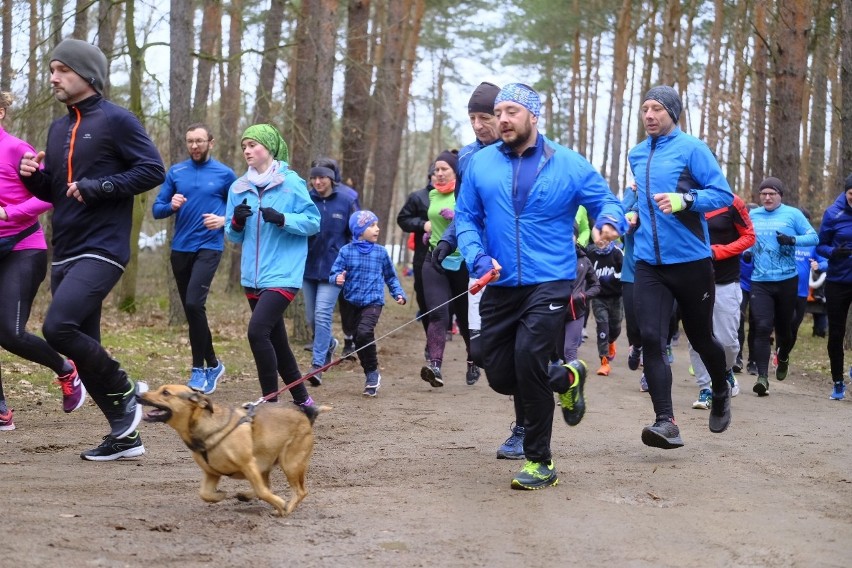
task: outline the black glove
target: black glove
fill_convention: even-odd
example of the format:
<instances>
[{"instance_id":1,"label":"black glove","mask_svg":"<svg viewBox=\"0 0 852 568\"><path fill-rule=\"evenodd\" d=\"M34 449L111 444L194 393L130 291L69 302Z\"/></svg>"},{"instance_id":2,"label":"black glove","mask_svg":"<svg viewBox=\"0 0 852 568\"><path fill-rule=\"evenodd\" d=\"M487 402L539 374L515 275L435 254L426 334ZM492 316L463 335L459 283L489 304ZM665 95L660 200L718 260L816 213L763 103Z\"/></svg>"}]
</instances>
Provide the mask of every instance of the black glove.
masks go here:
<instances>
[{"instance_id":1,"label":"black glove","mask_svg":"<svg viewBox=\"0 0 852 568\"><path fill-rule=\"evenodd\" d=\"M777 242L781 245L795 245L796 241L795 236L786 235L776 230L776 236Z\"/></svg>"},{"instance_id":2,"label":"black glove","mask_svg":"<svg viewBox=\"0 0 852 568\"><path fill-rule=\"evenodd\" d=\"M259 209L265 222L271 223L281 227L285 224L285 216L281 213L274 209L270 207L263 207Z\"/></svg>"},{"instance_id":3,"label":"black glove","mask_svg":"<svg viewBox=\"0 0 852 568\"><path fill-rule=\"evenodd\" d=\"M101 188L101 183L96 179L90 179L84 178L77 181L77 188L85 204L89 205L93 205L101 200L104 195Z\"/></svg>"},{"instance_id":4,"label":"black glove","mask_svg":"<svg viewBox=\"0 0 852 568\"><path fill-rule=\"evenodd\" d=\"M834 247L831 254L831 258L841 259L846 258L852 256L852 248L849 248L845 245L841 245Z\"/></svg>"},{"instance_id":5,"label":"black glove","mask_svg":"<svg viewBox=\"0 0 852 568\"><path fill-rule=\"evenodd\" d=\"M753 260L753 254L751 250L747 250L742 253L742 257L743 261L747 263L751 263Z\"/></svg>"},{"instance_id":6,"label":"black glove","mask_svg":"<svg viewBox=\"0 0 852 568\"><path fill-rule=\"evenodd\" d=\"M245 227L246 221L249 217L253 215L251 208L247 203L247 199L244 199L242 203L234 208L234 210L231 223L233 228L238 231L242 231Z\"/></svg>"},{"instance_id":7,"label":"black glove","mask_svg":"<svg viewBox=\"0 0 852 568\"><path fill-rule=\"evenodd\" d=\"M443 260L449 255L453 253L454 250L448 242L443 240L440 240L432 252L432 261L433 265L439 273L443 273L444 271L442 264Z\"/></svg>"}]
</instances>

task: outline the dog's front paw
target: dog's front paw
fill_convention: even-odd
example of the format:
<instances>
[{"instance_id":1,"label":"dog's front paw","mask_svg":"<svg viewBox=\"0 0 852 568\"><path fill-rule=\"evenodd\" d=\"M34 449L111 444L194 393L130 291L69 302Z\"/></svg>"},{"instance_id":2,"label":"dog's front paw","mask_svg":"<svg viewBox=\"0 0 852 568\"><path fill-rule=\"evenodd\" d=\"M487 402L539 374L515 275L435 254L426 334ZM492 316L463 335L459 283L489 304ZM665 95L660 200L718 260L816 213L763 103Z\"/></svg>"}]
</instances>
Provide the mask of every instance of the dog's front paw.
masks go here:
<instances>
[{"instance_id":1,"label":"dog's front paw","mask_svg":"<svg viewBox=\"0 0 852 568\"><path fill-rule=\"evenodd\" d=\"M227 497L227 493L223 491L217 491L207 492L201 491L200 495L203 500L207 502L216 503L221 501Z\"/></svg>"}]
</instances>

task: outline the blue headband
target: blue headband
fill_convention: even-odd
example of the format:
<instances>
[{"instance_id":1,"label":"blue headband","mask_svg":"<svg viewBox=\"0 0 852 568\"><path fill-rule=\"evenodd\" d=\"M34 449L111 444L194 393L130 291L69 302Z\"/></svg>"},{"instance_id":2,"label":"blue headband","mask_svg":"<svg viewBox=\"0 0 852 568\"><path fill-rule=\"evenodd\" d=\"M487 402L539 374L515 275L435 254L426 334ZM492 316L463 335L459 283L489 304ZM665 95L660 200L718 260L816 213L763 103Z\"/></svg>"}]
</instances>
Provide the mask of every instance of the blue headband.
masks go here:
<instances>
[{"instance_id":1,"label":"blue headband","mask_svg":"<svg viewBox=\"0 0 852 568\"><path fill-rule=\"evenodd\" d=\"M510 83L502 88L498 94L494 102L495 107L501 102L510 101L518 104L526 108L533 116L537 117L540 115L541 103L538 93L530 87L521 83Z\"/></svg>"}]
</instances>

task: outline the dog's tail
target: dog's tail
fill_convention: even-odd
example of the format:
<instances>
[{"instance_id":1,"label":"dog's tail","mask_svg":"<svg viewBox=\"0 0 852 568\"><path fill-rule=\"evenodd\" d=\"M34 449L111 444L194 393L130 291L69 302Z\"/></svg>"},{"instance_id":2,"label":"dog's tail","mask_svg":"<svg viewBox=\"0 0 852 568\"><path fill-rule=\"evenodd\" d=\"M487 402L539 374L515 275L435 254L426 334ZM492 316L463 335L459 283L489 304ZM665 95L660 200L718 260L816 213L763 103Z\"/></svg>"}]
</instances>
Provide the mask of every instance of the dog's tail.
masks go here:
<instances>
[{"instance_id":1,"label":"dog's tail","mask_svg":"<svg viewBox=\"0 0 852 568\"><path fill-rule=\"evenodd\" d=\"M311 425L313 425L317 416L322 412L326 412L332 410L332 407L324 405L318 407L313 405L299 405L299 408L303 411L310 421Z\"/></svg>"}]
</instances>

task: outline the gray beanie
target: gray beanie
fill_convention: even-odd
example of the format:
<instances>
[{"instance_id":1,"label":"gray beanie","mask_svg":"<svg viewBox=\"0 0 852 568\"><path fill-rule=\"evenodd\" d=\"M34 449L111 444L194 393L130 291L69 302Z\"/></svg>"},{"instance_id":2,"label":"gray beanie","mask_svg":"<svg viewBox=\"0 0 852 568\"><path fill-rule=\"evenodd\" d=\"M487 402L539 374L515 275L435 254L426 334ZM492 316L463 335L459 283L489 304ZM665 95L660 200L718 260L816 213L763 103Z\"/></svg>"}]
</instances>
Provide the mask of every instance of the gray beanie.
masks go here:
<instances>
[{"instance_id":1,"label":"gray beanie","mask_svg":"<svg viewBox=\"0 0 852 568\"><path fill-rule=\"evenodd\" d=\"M68 67L94 87L98 93L102 93L108 73L108 62L106 57L98 47L82 40L68 38L59 43L51 54L50 61L59 61Z\"/></svg>"},{"instance_id":2,"label":"gray beanie","mask_svg":"<svg viewBox=\"0 0 852 568\"><path fill-rule=\"evenodd\" d=\"M644 97L643 102L649 100L654 100L660 103L667 111L676 124L682 111L682 102L676 90L672 87L663 85L664 86L656 86L650 89Z\"/></svg>"}]
</instances>

